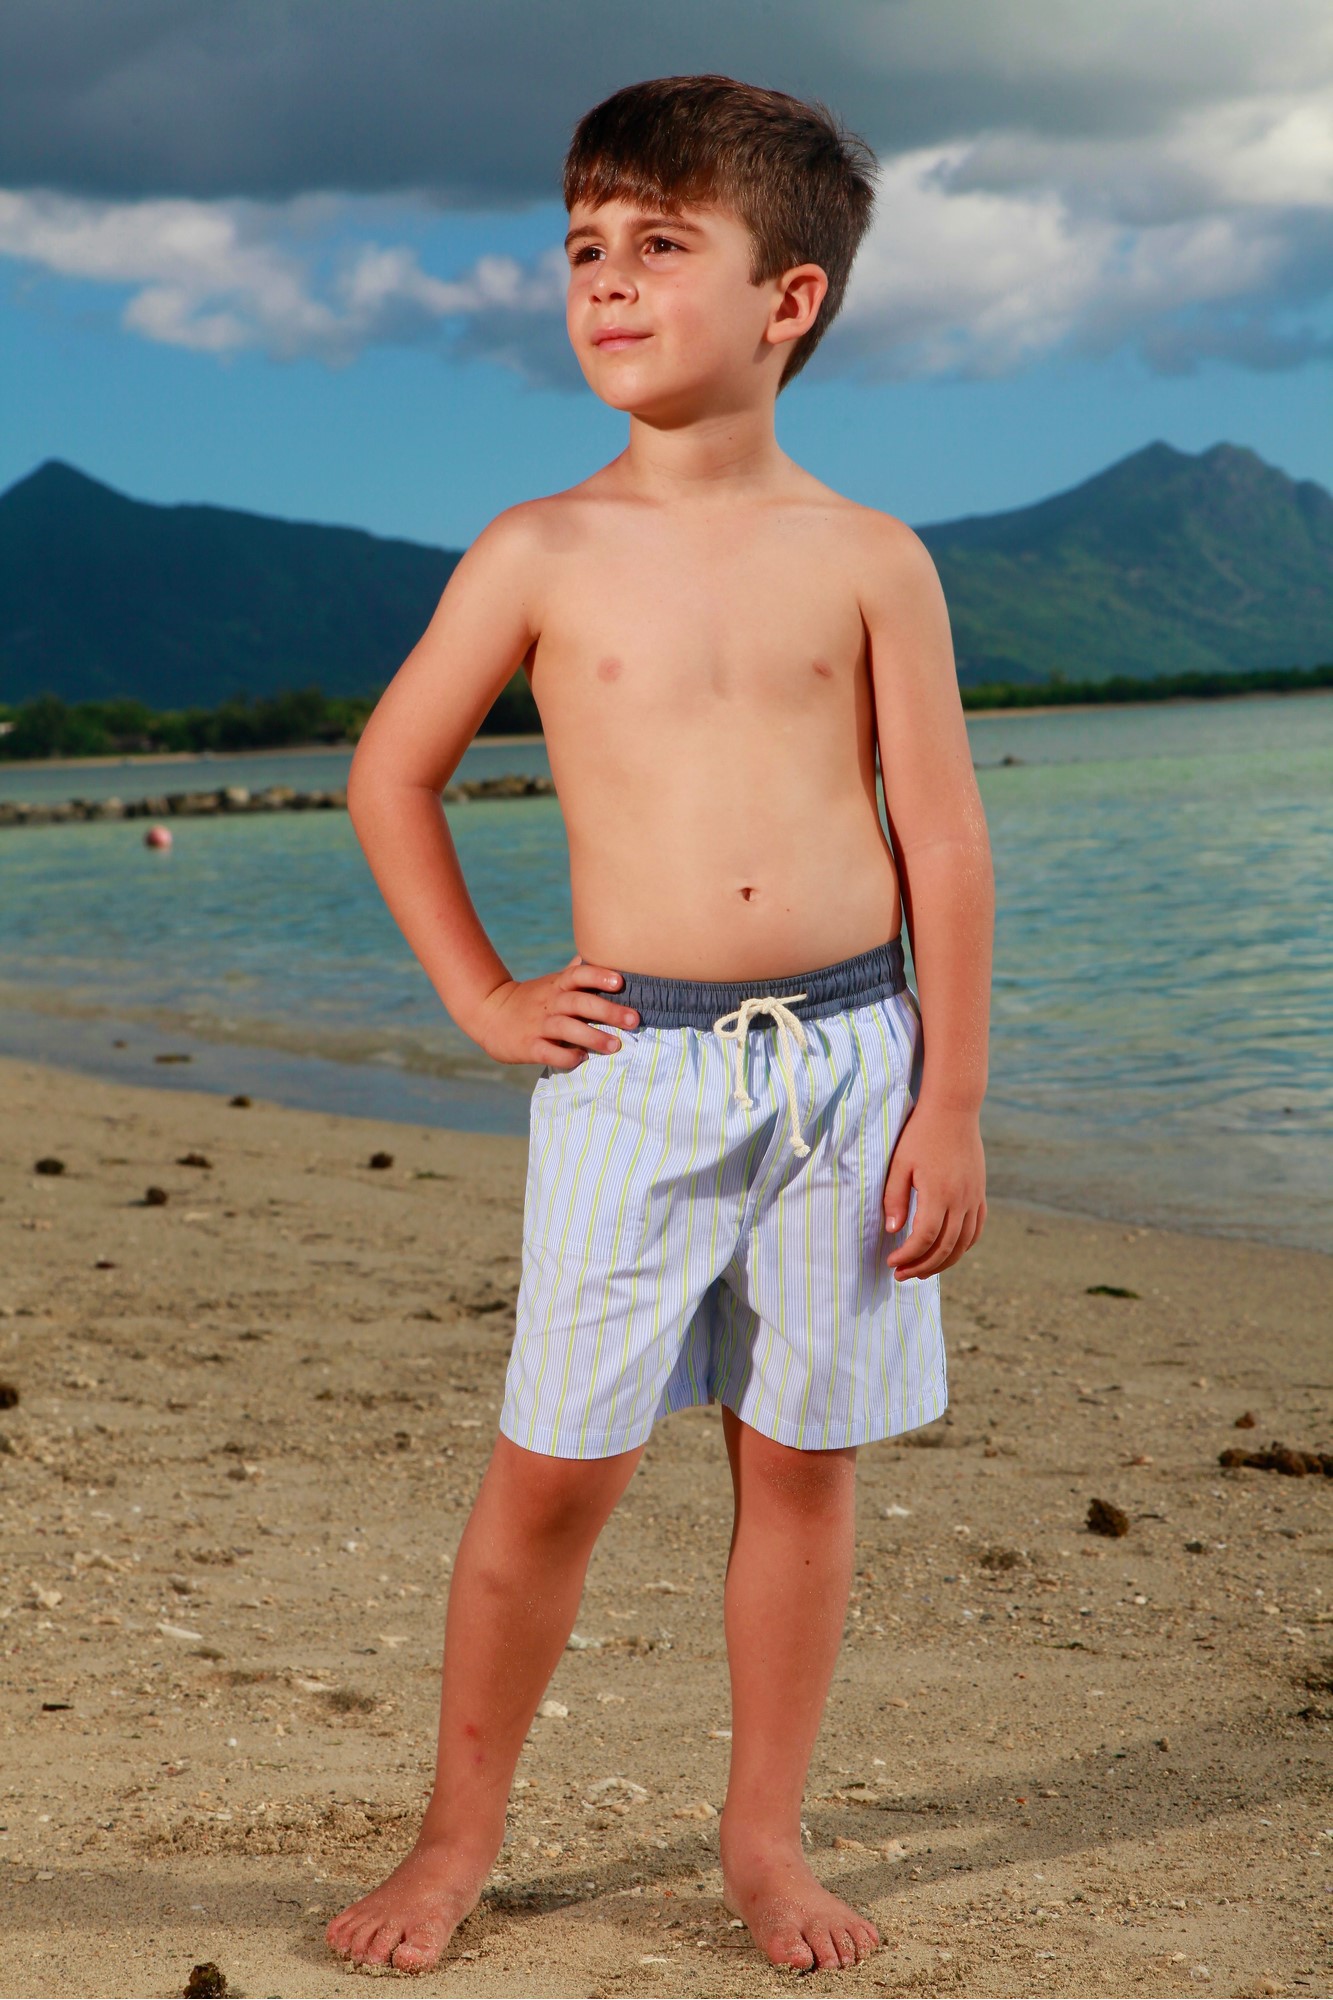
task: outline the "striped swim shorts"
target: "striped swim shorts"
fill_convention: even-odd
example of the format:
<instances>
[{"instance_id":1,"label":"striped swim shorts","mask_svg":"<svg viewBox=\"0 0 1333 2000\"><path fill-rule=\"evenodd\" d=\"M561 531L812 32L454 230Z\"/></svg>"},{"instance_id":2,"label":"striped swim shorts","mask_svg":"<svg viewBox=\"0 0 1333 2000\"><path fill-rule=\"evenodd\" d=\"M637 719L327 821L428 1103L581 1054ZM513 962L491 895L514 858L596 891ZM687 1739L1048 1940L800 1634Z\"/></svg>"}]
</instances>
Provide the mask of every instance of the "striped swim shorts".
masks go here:
<instances>
[{"instance_id":1,"label":"striped swim shorts","mask_svg":"<svg viewBox=\"0 0 1333 2000\"><path fill-rule=\"evenodd\" d=\"M919 1085L922 1019L906 980L900 939L806 974L748 983L688 981L628 973L615 997L641 1016L613 1053L593 1053L570 1072L542 1068L531 1101L521 1284L499 1428L522 1447L561 1457L604 1457L640 1446L662 1414L718 1400L767 1437L804 1449L842 1448L914 1429L937 1417L948 1403L938 1277L898 1281L884 1259L908 1231L885 1232L882 1203L890 1156Z\"/></svg>"}]
</instances>

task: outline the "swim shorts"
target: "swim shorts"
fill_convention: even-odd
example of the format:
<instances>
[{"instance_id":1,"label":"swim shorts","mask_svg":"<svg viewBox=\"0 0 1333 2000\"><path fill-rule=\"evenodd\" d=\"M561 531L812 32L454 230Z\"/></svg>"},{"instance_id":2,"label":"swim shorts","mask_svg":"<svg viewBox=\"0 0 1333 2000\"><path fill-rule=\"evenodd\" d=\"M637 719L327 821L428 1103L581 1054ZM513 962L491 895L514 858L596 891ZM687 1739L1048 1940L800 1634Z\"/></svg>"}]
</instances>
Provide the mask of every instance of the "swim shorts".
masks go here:
<instances>
[{"instance_id":1,"label":"swim shorts","mask_svg":"<svg viewBox=\"0 0 1333 2000\"><path fill-rule=\"evenodd\" d=\"M884 1260L910 1227L886 1233L882 1203L890 1156L919 1086L922 1017L906 981L900 939L806 974L747 983L687 981L627 972L616 998L641 1016L613 1053L594 1052L569 1072L543 1068L532 1092L520 1294L499 1428L516 1443L551 1456L597 1458L643 1444L660 1415L718 1399L767 1437L805 1449L841 1448L915 1429L940 1415L948 1401L938 1277L899 1281Z\"/></svg>"}]
</instances>

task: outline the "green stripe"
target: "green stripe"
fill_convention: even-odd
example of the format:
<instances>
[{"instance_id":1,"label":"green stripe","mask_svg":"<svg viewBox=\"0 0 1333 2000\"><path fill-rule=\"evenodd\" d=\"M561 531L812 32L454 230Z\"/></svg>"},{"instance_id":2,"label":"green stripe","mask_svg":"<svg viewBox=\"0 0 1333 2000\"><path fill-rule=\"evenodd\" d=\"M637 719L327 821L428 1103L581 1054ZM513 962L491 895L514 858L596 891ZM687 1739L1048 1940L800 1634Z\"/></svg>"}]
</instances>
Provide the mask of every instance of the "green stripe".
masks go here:
<instances>
[{"instance_id":1,"label":"green stripe","mask_svg":"<svg viewBox=\"0 0 1333 2000\"><path fill-rule=\"evenodd\" d=\"M895 1271L892 1275L895 1326L898 1338L902 1367L899 1413L901 1420L900 1428L908 1429L906 1395L909 1369L902 1311L902 1287ZM882 1019L877 1011L876 1024L882 1043L886 1040ZM886 1073L895 1077L895 1067L886 1049ZM892 1101L891 1095L886 1101L886 1146L888 1142L888 1108ZM905 1078L903 1102L905 1114L908 1110ZM906 1123L906 1115L901 1123Z\"/></svg>"},{"instance_id":2,"label":"green stripe","mask_svg":"<svg viewBox=\"0 0 1333 2000\"><path fill-rule=\"evenodd\" d=\"M593 1239L596 1233L602 1188L614 1148L609 1144L604 1147L601 1164L593 1186L589 1210L588 1237L570 1311L570 1336L567 1342L562 1380L552 1423L552 1438L559 1436L568 1394L570 1376L577 1339L581 1301L591 1259ZM618 1117L628 1073L627 1064L621 1064L617 1085L614 1117ZM593 1107L589 1107L588 1120L590 1135L594 1119ZM585 1431L587 1418L585 1413L584 1426Z\"/></svg>"},{"instance_id":3,"label":"green stripe","mask_svg":"<svg viewBox=\"0 0 1333 2000\"><path fill-rule=\"evenodd\" d=\"M758 1212L784 1161L793 1158L784 1135L776 1144L773 1157L764 1180L755 1199L752 1211L757 1220ZM757 1362L757 1370L761 1383L766 1385L769 1379L768 1369L773 1347L774 1321L764 1319L760 1314L760 1322L765 1328L766 1335L762 1359ZM778 1311L784 1311L785 1294L782 1252L782 1212L780 1198L774 1201L777 1212L778 1249ZM770 1052L768 1068L768 1083L772 1081L773 1060ZM778 1412L775 1404L772 1420L776 1423ZM780 1120L774 1135L782 1129ZM766 1405L761 1397L760 1409Z\"/></svg>"},{"instance_id":4,"label":"green stripe","mask_svg":"<svg viewBox=\"0 0 1333 2000\"><path fill-rule=\"evenodd\" d=\"M875 1260L875 1271L869 1324L863 1318L866 1247L864 1237L864 1210L862 1208L858 1244L856 1315L858 1324L864 1326L868 1361L872 1327L874 1323L873 1299L880 1286L882 1269L879 1261L883 1251L882 1230L877 1234L872 1254ZM848 1019L865 1085L867 1101L864 1114L858 1124L858 1161L857 1184L863 1202L866 1188L866 1135L869 1116L869 1070L864 1049L854 1021ZM886 1417L889 1405L889 1387L881 1343L880 1354Z\"/></svg>"},{"instance_id":5,"label":"green stripe","mask_svg":"<svg viewBox=\"0 0 1333 2000\"><path fill-rule=\"evenodd\" d=\"M691 1153L686 1172L687 1179L692 1178L699 1156L699 1137L708 1065L706 1059L699 1062L699 1082L691 1144ZM682 1266L682 1283L681 1304L684 1305L690 1291L690 1254L693 1236L693 1226L697 1203L687 1195L687 1214L685 1244ZM693 1345L691 1341L686 1356L687 1373L694 1401L701 1401L700 1388L695 1371ZM699 1033L695 1029L686 1033Z\"/></svg>"},{"instance_id":6,"label":"green stripe","mask_svg":"<svg viewBox=\"0 0 1333 2000\"><path fill-rule=\"evenodd\" d=\"M815 1348L815 1316L813 1288L811 1231L813 1206L810 1187L802 1185L805 1224L804 1241L804 1260L806 1307L806 1380L798 1422L798 1431L803 1438L814 1374ZM822 1029L811 1023L807 1025L807 1035L818 1034L822 1052L827 1062L829 1054L827 1039ZM817 1123L806 1168L814 1159L819 1136ZM835 1229L834 1271L835 1315L836 1322L836 1233ZM811 1084L811 1110L815 1109L816 1093L812 1075ZM808 1075L811 1069L808 1047L806 1053ZM827 1429L828 1412L826 1407L825 1429Z\"/></svg>"},{"instance_id":7,"label":"green stripe","mask_svg":"<svg viewBox=\"0 0 1333 2000\"><path fill-rule=\"evenodd\" d=\"M625 1171L610 1253L608 1279L616 1266L628 1197L633 1180L634 1168L647 1135L647 1120L641 1119L639 1133ZM607 1282L602 1312L598 1322L594 1351L589 1374L588 1394L579 1439L579 1456L586 1455L587 1429L591 1414L594 1390L597 1380L610 1301L611 1285ZM651 1098L653 1083L661 1056L662 1042L655 1040L648 1078L642 1093L644 1102ZM616 1105L618 1116L625 1077L621 1076L622 1093L617 1095ZM631 1292L630 1315L633 1309L633 1296ZM634 1275L637 1281L637 1264Z\"/></svg>"},{"instance_id":8,"label":"green stripe","mask_svg":"<svg viewBox=\"0 0 1333 2000\"><path fill-rule=\"evenodd\" d=\"M681 1031L680 1060L667 1110L663 1145L653 1175L654 1186L669 1156L672 1140L672 1126L677 1098L688 1065L689 1045L686 1031ZM634 1391L633 1416L636 1423L640 1419L644 1369L650 1350L640 1346ZM667 1221L674 1196L674 1184L668 1188L660 1226L656 1233L660 1244L665 1242ZM655 1343L660 1325L662 1284L665 1274L664 1268L659 1274L653 1326ZM631 1325L627 1320L624 1361L627 1368ZM649 1217L645 1207L645 1225Z\"/></svg>"},{"instance_id":9,"label":"green stripe","mask_svg":"<svg viewBox=\"0 0 1333 2000\"><path fill-rule=\"evenodd\" d=\"M556 1282L552 1283L551 1294L541 1336L542 1354L533 1394L533 1411L529 1429L528 1442L531 1449L550 1348L549 1337L552 1317L560 1288L558 1279L562 1269L575 1207L571 1200L566 1213L565 1223L556 1257ZM552 1200L563 1176L569 1131L575 1107L571 1107L571 1115L563 1121L561 1153L552 1189ZM580 1171L591 1140L592 1120L589 1116L585 1122L584 1142L574 1169L574 1183L577 1188Z\"/></svg>"},{"instance_id":10,"label":"green stripe","mask_svg":"<svg viewBox=\"0 0 1333 2000\"><path fill-rule=\"evenodd\" d=\"M837 1365L841 1347L842 1261L842 1246L839 1231L839 1200L840 1166L851 1092L847 1091L841 1097L837 1132L830 1139L833 1286L834 1302L834 1333L825 1418L821 1442L823 1448L827 1448L837 1383ZM853 1413L850 1396L845 1429L851 1431ZM854 1340L853 1363L853 1381L856 1377L856 1351ZM849 1027L851 1008L846 1013ZM828 1054L832 1062L831 1044ZM844 1434L843 1445L849 1441Z\"/></svg>"}]
</instances>

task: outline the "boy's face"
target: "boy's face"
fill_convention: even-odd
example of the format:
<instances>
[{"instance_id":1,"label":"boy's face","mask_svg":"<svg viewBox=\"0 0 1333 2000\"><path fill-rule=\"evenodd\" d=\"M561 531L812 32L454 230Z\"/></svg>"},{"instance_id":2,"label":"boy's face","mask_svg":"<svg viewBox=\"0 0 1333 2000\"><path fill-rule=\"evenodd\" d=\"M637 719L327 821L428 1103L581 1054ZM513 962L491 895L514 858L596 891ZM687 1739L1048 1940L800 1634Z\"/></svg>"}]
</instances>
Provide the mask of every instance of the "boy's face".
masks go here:
<instances>
[{"instance_id":1,"label":"boy's face","mask_svg":"<svg viewBox=\"0 0 1333 2000\"><path fill-rule=\"evenodd\" d=\"M704 395L755 394L756 376L772 374L774 389L787 348L774 346L764 337L782 293L781 280L751 283L752 239L743 221L729 210L693 207L670 214L618 199L595 206L577 203L572 211L566 246L571 270L566 315L570 340L592 390L611 407L645 415L683 410Z\"/></svg>"}]
</instances>

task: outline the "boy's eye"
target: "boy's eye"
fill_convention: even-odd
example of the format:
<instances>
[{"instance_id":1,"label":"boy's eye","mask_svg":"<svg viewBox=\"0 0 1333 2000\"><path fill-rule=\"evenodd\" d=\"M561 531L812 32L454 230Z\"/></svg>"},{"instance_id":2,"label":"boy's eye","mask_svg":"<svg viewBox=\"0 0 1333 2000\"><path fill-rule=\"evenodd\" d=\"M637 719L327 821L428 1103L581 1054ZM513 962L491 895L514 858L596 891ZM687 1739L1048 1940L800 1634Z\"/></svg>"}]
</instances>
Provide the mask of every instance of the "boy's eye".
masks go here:
<instances>
[{"instance_id":1,"label":"boy's eye","mask_svg":"<svg viewBox=\"0 0 1333 2000\"><path fill-rule=\"evenodd\" d=\"M585 245L576 250L572 261L576 265L586 262L601 254L597 246Z\"/></svg>"},{"instance_id":2,"label":"boy's eye","mask_svg":"<svg viewBox=\"0 0 1333 2000\"><path fill-rule=\"evenodd\" d=\"M653 251L663 250L674 251L679 249L680 245L673 240L662 236L651 238L649 246Z\"/></svg>"}]
</instances>

